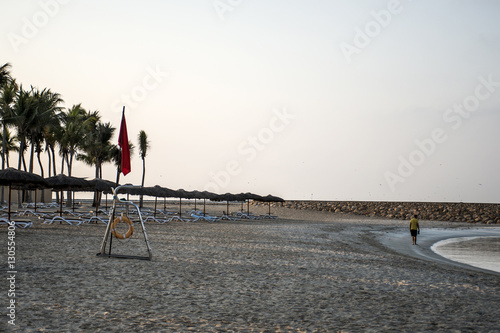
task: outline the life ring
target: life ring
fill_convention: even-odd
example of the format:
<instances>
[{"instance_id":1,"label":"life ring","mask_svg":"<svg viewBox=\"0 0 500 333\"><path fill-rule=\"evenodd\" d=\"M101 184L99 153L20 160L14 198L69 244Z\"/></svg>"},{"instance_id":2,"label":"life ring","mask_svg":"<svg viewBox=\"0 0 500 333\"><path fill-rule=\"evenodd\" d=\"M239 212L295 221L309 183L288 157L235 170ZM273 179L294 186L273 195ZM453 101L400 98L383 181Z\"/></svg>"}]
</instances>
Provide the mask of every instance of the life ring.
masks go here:
<instances>
[{"instance_id":1,"label":"life ring","mask_svg":"<svg viewBox=\"0 0 500 333\"><path fill-rule=\"evenodd\" d=\"M134 230L133 223L129 218L125 216L120 216L122 217L116 217L112 223L111 225L111 229L112 233L116 238L120 239L124 239L128 238L132 236ZM122 234L118 233L116 229L116 225L121 221L124 222L128 224L129 228L126 233Z\"/></svg>"}]
</instances>

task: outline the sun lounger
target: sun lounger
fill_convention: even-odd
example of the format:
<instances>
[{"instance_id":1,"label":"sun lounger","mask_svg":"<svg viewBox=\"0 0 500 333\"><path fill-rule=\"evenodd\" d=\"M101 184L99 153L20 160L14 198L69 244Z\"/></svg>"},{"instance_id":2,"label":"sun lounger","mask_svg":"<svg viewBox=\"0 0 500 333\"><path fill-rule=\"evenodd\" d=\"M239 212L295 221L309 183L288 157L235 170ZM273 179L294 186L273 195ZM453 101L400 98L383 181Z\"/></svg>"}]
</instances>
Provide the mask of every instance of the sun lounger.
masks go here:
<instances>
[{"instance_id":1,"label":"sun lounger","mask_svg":"<svg viewBox=\"0 0 500 333\"><path fill-rule=\"evenodd\" d=\"M266 215L260 215L259 217L262 219L278 219L278 216L273 216L269 214L264 214Z\"/></svg>"},{"instance_id":2,"label":"sun lounger","mask_svg":"<svg viewBox=\"0 0 500 333\"><path fill-rule=\"evenodd\" d=\"M193 218L192 222L202 221L211 222L216 222L220 220L221 219L220 217L210 216L206 215L206 216L193 213L191 215L194 219Z\"/></svg>"},{"instance_id":3,"label":"sun lounger","mask_svg":"<svg viewBox=\"0 0 500 333\"><path fill-rule=\"evenodd\" d=\"M260 216L256 216L252 214L249 214L241 212L238 212L233 215L241 219L244 219L257 220L262 218Z\"/></svg>"},{"instance_id":4,"label":"sun lounger","mask_svg":"<svg viewBox=\"0 0 500 333\"><path fill-rule=\"evenodd\" d=\"M169 218L169 222L176 221L183 222L187 222L187 220L180 217L176 215L176 216L171 217Z\"/></svg>"},{"instance_id":5,"label":"sun lounger","mask_svg":"<svg viewBox=\"0 0 500 333\"><path fill-rule=\"evenodd\" d=\"M83 221L82 219L68 219L63 217L57 216L56 216L51 219L52 220L47 220L44 222L42 223L47 224L52 224L57 221L61 222L65 222L71 225L80 225L84 222Z\"/></svg>"},{"instance_id":6,"label":"sun lounger","mask_svg":"<svg viewBox=\"0 0 500 333\"><path fill-rule=\"evenodd\" d=\"M30 209L27 209L18 213L18 216L34 216L40 218L46 218L48 215L46 213L38 211L34 211Z\"/></svg>"},{"instance_id":7,"label":"sun lounger","mask_svg":"<svg viewBox=\"0 0 500 333\"><path fill-rule=\"evenodd\" d=\"M235 216L231 216L224 213L222 216L218 217L220 221L221 220L225 220L234 221L239 220L239 217Z\"/></svg>"},{"instance_id":8,"label":"sun lounger","mask_svg":"<svg viewBox=\"0 0 500 333\"><path fill-rule=\"evenodd\" d=\"M4 218L0 218L0 225L4 225L2 224L8 225L12 225L13 222L16 228L23 228L25 229L33 226L33 222L28 220L16 220L14 219L10 221L8 219Z\"/></svg>"},{"instance_id":9,"label":"sun lounger","mask_svg":"<svg viewBox=\"0 0 500 333\"><path fill-rule=\"evenodd\" d=\"M108 218L104 218L97 216L92 216L88 218L86 218L84 223L101 222L105 223L103 224L108 224L109 220Z\"/></svg>"},{"instance_id":10,"label":"sun lounger","mask_svg":"<svg viewBox=\"0 0 500 333\"><path fill-rule=\"evenodd\" d=\"M149 216L144 219L144 222L151 221L158 222L156 223L163 224L169 222L169 219L160 218L156 218L153 216Z\"/></svg>"}]
</instances>

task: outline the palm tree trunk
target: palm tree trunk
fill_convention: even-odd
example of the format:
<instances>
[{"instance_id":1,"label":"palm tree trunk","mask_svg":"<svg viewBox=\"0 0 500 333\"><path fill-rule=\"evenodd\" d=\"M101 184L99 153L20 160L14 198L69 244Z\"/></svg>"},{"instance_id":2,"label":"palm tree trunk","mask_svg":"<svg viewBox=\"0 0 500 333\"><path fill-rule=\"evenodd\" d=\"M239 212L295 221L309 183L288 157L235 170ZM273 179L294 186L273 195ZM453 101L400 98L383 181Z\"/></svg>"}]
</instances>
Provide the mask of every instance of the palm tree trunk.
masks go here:
<instances>
[{"instance_id":1,"label":"palm tree trunk","mask_svg":"<svg viewBox=\"0 0 500 333\"><path fill-rule=\"evenodd\" d=\"M48 176L51 177L51 165L52 161L51 156L51 152L49 147L47 147L46 151L48 158Z\"/></svg>"},{"instance_id":2,"label":"palm tree trunk","mask_svg":"<svg viewBox=\"0 0 500 333\"><path fill-rule=\"evenodd\" d=\"M40 169L41 175L41 177L45 178L44 177L44 170L41 160L40 153L38 150L37 154L37 158Z\"/></svg>"},{"instance_id":3,"label":"palm tree trunk","mask_svg":"<svg viewBox=\"0 0 500 333\"><path fill-rule=\"evenodd\" d=\"M70 157L68 161L68 176L71 176L72 170L73 154L70 154ZM72 193L71 191L67 191L67 207L71 207L72 203Z\"/></svg>"},{"instance_id":4,"label":"palm tree trunk","mask_svg":"<svg viewBox=\"0 0 500 333\"><path fill-rule=\"evenodd\" d=\"M28 171L26 164L26 162L25 157L23 152L22 157L22 164L23 162L24 171Z\"/></svg>"},{"instance_id":5,"label":"palm tree trunk","mask_svg":"<svg viewBox=\"0 0 500 333\"><path fill-rule=\"evenodd\" d=\"M52 156L52 161L53 175L55 176L57 175L56 168L56 161L55 156L56 156L55 152L55 148L56 147L52 146L50 148ZM56 190L56 201L60 200L59 199L59 194Z\"/></svg>"},{"instance_id":6,"label":"palm tree trunk","mask_svg":"<svg viewBox=\"0 0 500 333\"><path fill-rule=\"evenodd\" d=\"M55 149L54 147L50 147L52 158L52 162L53 174L55 177L56 173L56 165L55 161L56 162L55 158L56 154L55 153Z\"/></svg>"},{"instance_id":7,"label":"palm tree trunk","mask_svg":"<svg viewBox=\"0 0 500 333\"><path fill-rule=\"evenodd\" d=\"M24 145L24 141L21 137L20 142L19 153L18 166L18 170L21 170L22 163L23 157Z\"/></svg>"},{"instance_id":8,"label":"palm tree trunk","mask_svg":"<svg viewBox=\"0 0 500 333\"><path fill-rule=\"evenodd\" d=\"M143 164L143 170L141 186L144 187L145 179L145 158L142 158ZM138 207L142 208L143 206L143 196L141 193L140 200L140 206Z\"/></svg>"},{"instance_id":9,"label":"palm tree trunk","mask_svg":"<svg viewBox=\"0 0 500 333\"><path fill-rule=\"evenodd\" d=\"M5 164L6 154L5 155L6 147L6 129L7 129L4 121L2 121L3 125L3 131L2 150L2 170L6 169L5 168ZM0 202L4 203L4 191L2 187ZM8 166L8 163L7 164Z\"/></svg>"},{"instance_id":10,"label":"palm tree trunk","mask_svg":"<svg viewBox=\"0 0 500 333\"><path fill-rule=\"evenodd\" d=\"M29 172L32 173L33 173L34 167L34 155L35 145L33 141L33 138L31 138L30 156L29 163Z\"/></svg>"},{"instance_id":11,"label":"palm tree trunk","mask_svg":"<svg viewBox=\"0 0 500 333\"><path fill-rule=\"evenodd\" d=\"M5 169L6 155L6 144L7 128L5 124L5 122L3 122L3 131L2 150L2 170ZM3 191L2 193L2 203L3 201Z\"/></svg>"},{"instance_id":12,"label":"palm tree trunk","mask_svg":"<svg viewBox=\"0 0 500 333\"><path fill-rule=\"evenodd\" d=\"M94 195L93 200L92 207L97 207L100 202L100 196L98 190L94 191ZM95 170L95 178L100 178L99 175L99 163L100 162L96 161Z\"/></svg>"},{"instance_id":13,"label":"palm tree trunk","mask_svg":"<svg viewBox=\"0 0 500 333\"><path fill-rule=\"evenodd\" d=\"M61 170L61 174L64 174L64 170L66 155L66 153L63 153L62 155Z\"/></svg>"}]
</instances>

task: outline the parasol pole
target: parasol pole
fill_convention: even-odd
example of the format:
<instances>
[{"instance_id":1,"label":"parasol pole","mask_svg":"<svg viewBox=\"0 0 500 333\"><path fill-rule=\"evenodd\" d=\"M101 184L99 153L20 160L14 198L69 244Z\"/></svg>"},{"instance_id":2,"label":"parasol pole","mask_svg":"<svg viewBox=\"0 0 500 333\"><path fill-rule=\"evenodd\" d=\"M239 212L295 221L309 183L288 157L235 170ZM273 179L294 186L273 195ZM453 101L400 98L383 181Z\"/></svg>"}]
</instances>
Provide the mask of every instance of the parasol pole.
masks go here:
<instances>
[{"instance_id":1,"label":"parasol pole","mask_svg":"<svg viewBox=\"0 0 500 333\"><path fill-rule=\"evenodd\" d=\"M95 204L96 204L95 215L97 218L98 214L99 202L100 201L98 197L97 190L96 193L96 200Z\"/></svg>"},{"instance_id":2,"label":"parasol pole","mask_svg":"<svg viewBox=\"0 0 500 333\"><path fill-rule=\"evenodd\" d=\"M11 184L9 184L9 198L8 213L8 219L10 222L11 218Z\"/></svg>"},{"instance_id":3,"label":"parasol pole","mask_svg":"<svg viewBox=\"0 0 500 333\"><path fill-rule=\"evenodd\" d=\"M62 217L63 205L63 191L61 188L61 193L60 208L60 217ZM62 223L61 221L60 223Z\"/></svg>"},{"instance_id":4,"label":"parasol pole","mask_svg":"<svg viewBox=\"0 0 500 333\"><path fill-rule=\"evenodd\" d=\"M154 211L154 218L156 218L157 203L157 196L155 196L155 200Z\"/></svg>"},{"instance_id":5,"label":"parasol pole","mask_svg":"<svg viewBox=\"0 0 500 333\"><path fill-rule=\"evenodd\" d=\"M179 198L179 217L181 217L182 211L182 207L181 209L182 205L182 200L181 202L182 198Z\"/></svg>"}]
</instances>

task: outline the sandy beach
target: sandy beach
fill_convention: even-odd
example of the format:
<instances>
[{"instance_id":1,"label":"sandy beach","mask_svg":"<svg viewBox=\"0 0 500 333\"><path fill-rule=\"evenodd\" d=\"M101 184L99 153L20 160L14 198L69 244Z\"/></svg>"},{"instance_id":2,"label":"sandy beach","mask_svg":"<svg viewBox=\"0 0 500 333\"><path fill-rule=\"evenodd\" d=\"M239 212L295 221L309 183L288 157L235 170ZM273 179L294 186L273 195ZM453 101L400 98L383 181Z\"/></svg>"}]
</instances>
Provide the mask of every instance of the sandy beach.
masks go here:
<instances>
[{"instance_id":1,"label":"sandy beach","mask_svg":"<svg viewBox=\"0 0 500 333\"><path fill-rule=\"evenodd\" d=\"M67 332L188 332L428 332L432 331L491 332L500 330L500 274L453 263L431 254L430 247L435 240L472 227L465 223L421 221L420 245L412 248L406 221L364 217L326 212L307 212L286 208L274 208L272 213L280 219L245 220L241 221L145 223L153 254L153 261L116 259L97 257L105 229L104 223L74 226L63 224L45 225L37 222L31 229L16 229L15 280L15 326L8 324L9 317L2 315L1 330ZM145 254L145 243L139 227L130 240L113 242L113 253ZM0 229L3 277L7 274L7 228ZM251 213L267 214L267 207L251 207ZM9 288L7 279L2 278L1 290L4 296ZM214 214L225 209L225 205L211 208ZM4 299L2 307L5 315L8 300ZM485 225L474 225L474 229L489 227Z\"/></svg>"}]
</instances>

